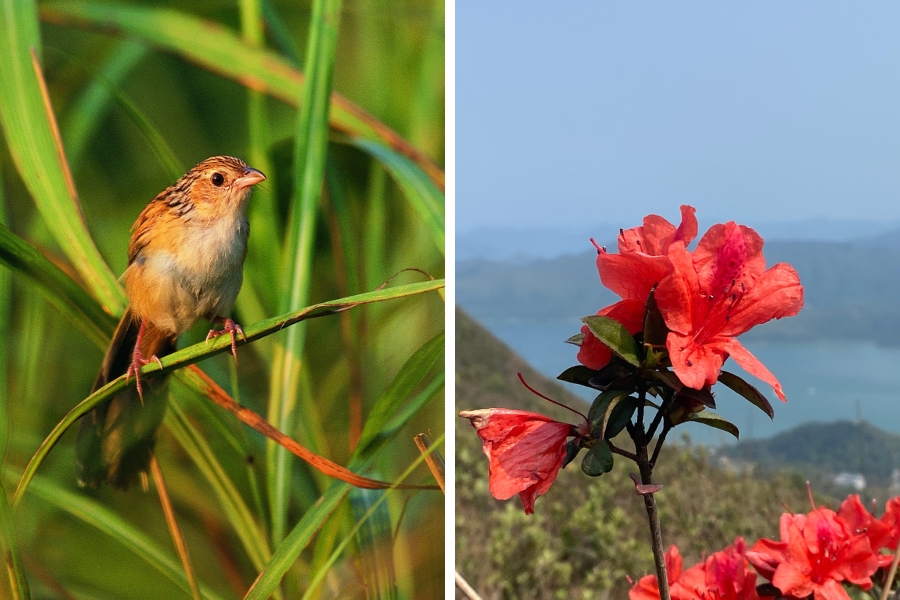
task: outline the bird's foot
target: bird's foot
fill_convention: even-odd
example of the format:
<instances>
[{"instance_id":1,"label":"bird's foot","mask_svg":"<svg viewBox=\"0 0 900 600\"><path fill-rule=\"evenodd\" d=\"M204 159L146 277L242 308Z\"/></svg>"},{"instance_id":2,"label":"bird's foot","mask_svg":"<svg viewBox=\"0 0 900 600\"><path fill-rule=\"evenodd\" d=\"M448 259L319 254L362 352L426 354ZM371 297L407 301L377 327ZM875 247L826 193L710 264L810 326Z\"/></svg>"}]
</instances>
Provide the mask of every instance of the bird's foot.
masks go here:
<instances>
[{"instance_id":1,"label":"bird's foot","mask_svg":"<svg viewBox=\"0 0 900 600\"><path fill-rule=\"evenodd\" d=\"M136 377L136 388L142 404L143 398L141 381L140 376L140 370L143 366L152 362L156 362L162 370L163 366L161 361L155 354L148 359L145 359L137 343L133 352L132 361L126 372L126 383L132 374Z\"/></svg>"},{"instance_id":2,"label":"bird's foot","mask_svg":"<svg viewBox=\"0 0 900 600\"><path fill-rule=\"evenodd\" d=\"M236 365L238 364L236 345L238 334L246 341L247 339L240 325L235 322L232 319L228 318L220 321L224 324L223 330L210 330L206 338L207 344L210 339L226 334L230 334L231 338L231 349Z\"/></svg>"}]
</instances>

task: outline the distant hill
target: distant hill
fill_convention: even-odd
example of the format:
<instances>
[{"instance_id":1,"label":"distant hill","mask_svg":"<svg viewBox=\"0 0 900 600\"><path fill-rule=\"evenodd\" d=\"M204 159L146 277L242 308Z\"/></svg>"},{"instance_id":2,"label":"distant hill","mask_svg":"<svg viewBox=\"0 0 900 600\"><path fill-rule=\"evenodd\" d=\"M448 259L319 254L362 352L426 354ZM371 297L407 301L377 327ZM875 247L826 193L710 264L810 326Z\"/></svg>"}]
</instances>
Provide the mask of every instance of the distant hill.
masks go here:
<instances>
[{"instance_id":1,"label":"distant hill","mask_svg":"<svg viewBox=\"0 0 900 600\"><path fill-rule=\"evenodd\" d=\"M893 236L881 238L885 245L870 245L875 238L859 242L773 241L766 244L764 250L768 265L786 261L797 269L805 289L805 307L798 316L772 323L747 334L752 338L761 339L873 341L886 346L900 346L900 312L897 308L897 300L900 296L900 245ZM487 323L544 322L577 322L581 318L617 300L616 296L601 285L595 266L595 252L548 259L493 261L462 261L457 267L457 302L478 320Z\"/></svg>"},{"instance_id":2,"label":"distant hill","mask_svg":"<svg viewBox=\"0 0 900 600\"><path fill-rule=\"evenodd\" d=\"M722 448L718 453L733 459L757 463L768 470L788 468L793 468L810 476L813 472L828 476L844 472L862 473L870 486L888 487L893 469L900 468L900 436L886 432L866 422L838 421L830 423L807 423L769 438L746 441Z\"/></svg>"}]
</instances>

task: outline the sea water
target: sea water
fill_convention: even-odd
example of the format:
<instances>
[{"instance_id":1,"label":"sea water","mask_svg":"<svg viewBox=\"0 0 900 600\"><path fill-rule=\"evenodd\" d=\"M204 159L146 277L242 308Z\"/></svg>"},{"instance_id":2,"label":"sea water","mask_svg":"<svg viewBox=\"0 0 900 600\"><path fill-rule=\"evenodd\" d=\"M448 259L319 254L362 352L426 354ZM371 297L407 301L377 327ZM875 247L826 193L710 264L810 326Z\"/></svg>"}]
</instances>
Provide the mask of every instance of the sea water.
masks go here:
<instances>
[{"instance_id":1,"label":"sea water","mask_svg":"<svg viewBox=\"0 0 900 600\"><path fill-rule=\"evenodd\" d=\"M755 340L741 341L780 381L788 401L784 403L778 400L770 386L747 374L731 359L726 361L724 368L746 379L767 397L774 408L774 421L756 407L721 384L714 385L718 413L740 428L741 439L766 438L805 422L863 419L887 431L900 433L900 348L888 348L865 342L770 342ZM579 330L579 324L511 324L485 323L487 328L545 376L554 378L565 369L576 364L577 347L563 342ZM694 442L715 445L735 441L730 434L696 424L675 428L673 433L688 432ZM589 403L597 393L581 386L564 384Z\"/></svg>"}]
</instances>

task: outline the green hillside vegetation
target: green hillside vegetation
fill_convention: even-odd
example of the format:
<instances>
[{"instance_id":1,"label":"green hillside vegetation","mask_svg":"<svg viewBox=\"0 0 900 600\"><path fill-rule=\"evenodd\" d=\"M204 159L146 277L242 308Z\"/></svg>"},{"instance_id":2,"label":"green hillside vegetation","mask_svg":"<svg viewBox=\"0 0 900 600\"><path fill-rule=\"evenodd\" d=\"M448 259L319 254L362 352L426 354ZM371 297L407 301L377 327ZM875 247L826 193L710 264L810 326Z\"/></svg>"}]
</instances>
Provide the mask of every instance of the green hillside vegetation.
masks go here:
<instances>
[{"instance_id":1,"label":"green hillside vegetation","mask_svg":"<svg viewBox=\"0 0 900 600\"><path fill-rule=\"evenodd\" d=\"M799 315L790 319L780 320L747 335L751 338L777 340L868 340L887 346L900 346L900 313L896 312L894 300L900 292L900 279L884 276L896 272L900 257L900 248L889 246L887 240L877 239L868 244L855 242L835 243L807 241L774 241L764 245L767 265L788 261L798 271L805 289L805 306ZM572 322L618 300L614 294L600 285L593 252L548 259L462 262L457 269L458 298L460 305L482 322Z\"/></svg>"},{"instance_id":2,"label":"green hillside vegetation","mask_svg":"<svg viewBox=\"0 0 900 600\"><path fill-rule=\"evenodd\" d=\"M637 468L619 459L613 471L595 480L581 474L579 458L562 471L548 493L537 500L534 515L525 515L518 497L506 502L494 500L488 492L487 462L476 434L465 419L456 420L456 546L457 568L484 598L550 599L555 598L625 598L630 587L626 575L636 580L653 569L645 509L627 474ZM738 535L751 543L761 537L778 537L778 520L785 507L798 512L809 509L803 478L795 474L774 474L765 480L717 468L704 448L689 445L686 439L662 452L655 479L665 487L657 496L665 546L677 545L689 567L706 554L729 546ZM550 397L575 407L584 406L583 401L536 374L520 358L458 308L456 316L456 379L457 409L504 407L535 411L572 423L573 415L534 396L519 384L515 372L521 371L529 383ZM616 441L630 451L632 445L622 437ZM816 496L819 503L838 504Z\"/></svg>"},{"instance_id":3,"label":"green hillside vegetation","mask_svg":"<svg viewBox=\"0 0 900 600\"><path fill-rule=\"evenodd\" d=\"M900 436L882 430L866 422L854 422L845 420L828 423L806 423L770 438L745 441L720 449L721 454L733 459L755 463L769 471L790 466L811 479L830 480L833 475L843 472L861 473L865 476L869 487L888 488L893 470L900 466ZM869 496L879 496L867 490Z\"/></svg>"}]
</instances>

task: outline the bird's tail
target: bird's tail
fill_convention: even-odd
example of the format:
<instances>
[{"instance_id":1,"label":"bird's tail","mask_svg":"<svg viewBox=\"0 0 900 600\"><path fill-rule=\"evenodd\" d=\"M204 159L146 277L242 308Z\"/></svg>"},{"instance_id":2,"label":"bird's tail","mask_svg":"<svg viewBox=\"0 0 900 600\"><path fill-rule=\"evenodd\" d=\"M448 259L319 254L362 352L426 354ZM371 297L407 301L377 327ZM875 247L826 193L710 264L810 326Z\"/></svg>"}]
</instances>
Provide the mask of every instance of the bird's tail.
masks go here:
<instances>
[{"instance_id":1,"label":"bird's tail","mask_svg":"<svg viewBox=\"0 0 900 600\"><path fill-rule=\"evenodd\" d=\"M104 480L123 490L138 479L147 470L158 431L167 406L166 377L147 377L142 379L143 402L134 386L128 388L82 417L82 421L75 449L79 485L97 488ZM92 393L126 372L131 364L141 322L128 309L117 327L92 389ZM174 352L176 339L147 323L141 339L141 351L144 357L161 357Z\"/></svg>"}]
</instances>

